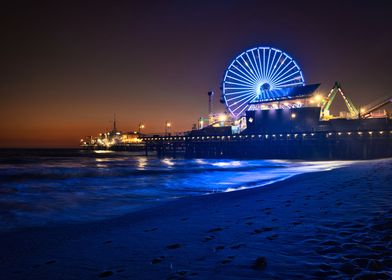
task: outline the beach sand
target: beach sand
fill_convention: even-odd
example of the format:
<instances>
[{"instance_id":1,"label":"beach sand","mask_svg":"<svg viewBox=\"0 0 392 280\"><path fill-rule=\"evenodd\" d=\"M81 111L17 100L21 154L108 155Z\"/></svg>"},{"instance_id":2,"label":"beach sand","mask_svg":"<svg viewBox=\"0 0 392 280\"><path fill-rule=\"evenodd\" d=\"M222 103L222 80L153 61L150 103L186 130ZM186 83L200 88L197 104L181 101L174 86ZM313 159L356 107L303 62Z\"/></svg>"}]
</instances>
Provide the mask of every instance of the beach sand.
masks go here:
<instances>
[{"instance_id":1,"label":"beach sand","mask_svg":"<svg viewBox=\"0 0 392 280\"><path fill-rule=\"evenodd\" d=\"M343 168L325 172L309 173L263 187L239 191L179 199L111 220L86 224L55 226L22 230L0 234L0 279L7 279L298 279L392 279L392 159L358 162Z\"/></svg>"}]
</instances>

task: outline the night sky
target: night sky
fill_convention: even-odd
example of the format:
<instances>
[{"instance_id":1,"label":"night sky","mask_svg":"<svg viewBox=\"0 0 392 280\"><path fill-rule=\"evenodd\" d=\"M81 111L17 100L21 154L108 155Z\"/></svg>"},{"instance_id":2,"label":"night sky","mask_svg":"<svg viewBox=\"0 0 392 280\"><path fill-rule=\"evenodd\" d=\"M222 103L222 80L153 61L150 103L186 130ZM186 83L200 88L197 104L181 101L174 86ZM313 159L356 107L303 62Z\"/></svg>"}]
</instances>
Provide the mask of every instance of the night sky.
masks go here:
<instances>
[{"instance_id":1,"label":"night sky","mask_svg":"<svg viewBox=\"0 0 392 280\"><path fill-rule=\"evenodd\" d=\"M189 130L199 117L208 113L207 90L216 91L215 109L218 113L225 108L218 104L221 83L225 69L234 57L246 49L257 46L273 46L290 54L300 65L307 83L321 83L321 91L326 94L336 81L340 81L345 92L358 107L390 92L392 61L392 10L388 1L227 1L71 1L31 2L11 1L1 4L0 101L0 147L76 147L83 136L97 134L110 128L113 112L117 114L118 126L122 131L135 130L139 122L145 122L147 132L163 132L166 119L172 121L175 131Z\"/></svg>"}]
</instances>

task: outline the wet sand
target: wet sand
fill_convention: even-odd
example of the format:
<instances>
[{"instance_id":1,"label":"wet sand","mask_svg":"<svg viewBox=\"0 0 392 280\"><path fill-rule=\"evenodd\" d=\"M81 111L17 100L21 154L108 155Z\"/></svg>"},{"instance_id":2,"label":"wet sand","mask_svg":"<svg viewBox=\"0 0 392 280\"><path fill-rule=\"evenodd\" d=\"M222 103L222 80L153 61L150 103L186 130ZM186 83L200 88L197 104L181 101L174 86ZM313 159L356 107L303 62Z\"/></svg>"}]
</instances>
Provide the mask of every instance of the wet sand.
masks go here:
<instances>
[{"instance_id":1,"label":"wet sand","mask_svg":"<svg viewBox=\"0 0 392 280\"><path fill-rule=\"evenodd\" d=\"M392 279L392 159L360 162L337 170L300 175L285 181L258 188L232 192L180 199L112 220L86 224L27 229L0 234L0 279L298 279Z\"/></svg>"}]
</instances>

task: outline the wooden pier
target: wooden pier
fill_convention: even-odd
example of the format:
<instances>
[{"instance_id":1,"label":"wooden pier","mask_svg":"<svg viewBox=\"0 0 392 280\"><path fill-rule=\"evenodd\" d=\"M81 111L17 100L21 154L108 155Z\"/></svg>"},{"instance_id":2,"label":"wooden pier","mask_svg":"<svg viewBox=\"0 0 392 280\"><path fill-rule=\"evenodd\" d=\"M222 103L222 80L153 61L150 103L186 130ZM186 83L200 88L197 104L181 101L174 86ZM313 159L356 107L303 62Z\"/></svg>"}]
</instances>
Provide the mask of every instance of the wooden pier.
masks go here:
<instances>
[{"instance_id":1,"label":"wooden pier","mask_svg":"<svg viewBox=\"0 0 392 280\"><path fill-rule=\"evenodd\" d=\"M249 158L272 159L312 159L316 160L347 159L362 159L383 158L392 156L392 131L379 131L317 132L265 134L214 136L175 136L143 137L141 138L144 144L145 155L155 154L159 157L175 157L180 155L190 158Z\"/></svg>"}]
</instances>

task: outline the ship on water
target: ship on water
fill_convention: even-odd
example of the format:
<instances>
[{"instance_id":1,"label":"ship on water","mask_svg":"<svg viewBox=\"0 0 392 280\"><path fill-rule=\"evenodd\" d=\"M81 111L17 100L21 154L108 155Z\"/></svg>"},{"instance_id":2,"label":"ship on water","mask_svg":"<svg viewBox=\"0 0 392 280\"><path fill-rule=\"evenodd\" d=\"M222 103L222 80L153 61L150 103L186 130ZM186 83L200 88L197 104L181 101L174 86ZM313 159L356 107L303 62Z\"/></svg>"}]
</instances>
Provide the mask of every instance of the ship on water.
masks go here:
<instances>
[{"instance_id":1,"label":"ship on water","mask_svg":"<svg viewBox=\"0 0 392 280\"><path fill-rule=\"evenodd\" d=\"M242 52L231 62L225 72L221 88L221 102L225 104L227 112L220 114L213 114L213 91L208 92L209 108L208 117L201 117L192 130L176 135L167 133L160 135L147 135L140 133L145 124L139 124L139 130L125 133L117 131L115 119L112 131L103 133L96 137L86 137L81 140L81 146L88 149L143 150L148 154L153 152L160 156L170 155L174 156L180 152L189 157L237 157L262 158L353 159L392 157L392 115L386 110L392 104L392 96L384 96L365 106L358 108L344 92L340 84L336 82L327 96L323 96L318 90L320 84L306 84L303 73L296 61L286 53L278 49L270 47L257 47ZM330 110L333 102L340 95L347 108L347 112L341 112L339 116L332 115Z\"/></svg>"}]
</instances>

